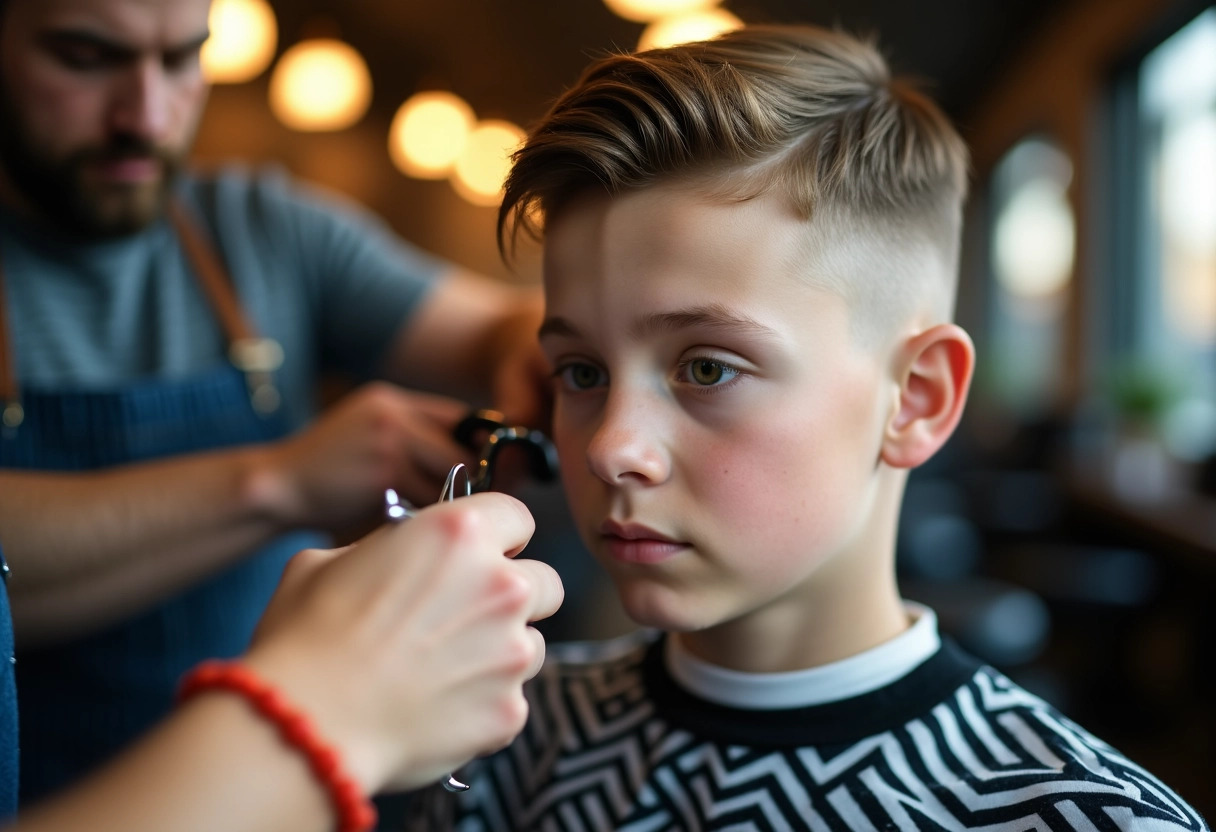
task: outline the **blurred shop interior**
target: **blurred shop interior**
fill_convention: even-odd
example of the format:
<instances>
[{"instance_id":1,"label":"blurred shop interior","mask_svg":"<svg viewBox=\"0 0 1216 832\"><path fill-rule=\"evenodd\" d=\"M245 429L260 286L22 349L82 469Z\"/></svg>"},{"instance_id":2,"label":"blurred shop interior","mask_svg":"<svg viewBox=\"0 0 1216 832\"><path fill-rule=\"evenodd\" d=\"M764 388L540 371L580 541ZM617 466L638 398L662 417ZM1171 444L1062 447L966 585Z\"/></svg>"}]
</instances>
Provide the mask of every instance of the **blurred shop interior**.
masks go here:
<instances>
[{"instance_id":1,"label":"blurred shop interior","mask_svg":"<svg viewBox=\"0 0 1216 832\"><path fill-rule=\"evenodd\" d=\"M973 178L967 218L959 319L976 340L981 361L965 424L942 454L913 475L900 528L899 559L906 596L932 604L957 640L1162 777L1209 818L1216 817L1216 457L1216 5L1190 0L852 0L701 0L700 34L743 22L815 22L875 35L897 72L918 77L953 117L973 150ZM649 23L639 0L454 0L215 0L208 70L216 81L196 146L198 162L273 163L368 206L408 240L473 269L521 284L539 281L538 251L524 246L510 268L500 261L495 243L495 207L506 151L593 56L671 35L681 0L656 3L672 14ZM556 488L524 490L541 526L532 553L553 561L569 582L568 610L546 625L551 638L599 637L629 628L570 528Z\"/></svg>"}]
</instances>

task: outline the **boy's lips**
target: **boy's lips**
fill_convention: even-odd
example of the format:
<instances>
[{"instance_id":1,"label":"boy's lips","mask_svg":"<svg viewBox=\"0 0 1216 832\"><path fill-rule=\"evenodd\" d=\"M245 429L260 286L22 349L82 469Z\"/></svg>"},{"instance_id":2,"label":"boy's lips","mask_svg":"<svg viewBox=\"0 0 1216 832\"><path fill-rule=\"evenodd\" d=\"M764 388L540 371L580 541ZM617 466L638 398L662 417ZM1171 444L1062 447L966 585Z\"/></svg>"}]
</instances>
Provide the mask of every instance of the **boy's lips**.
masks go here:
<instances>
[{"instance_id":1,"label":"boy's lips","mask_svg":"<svg viewBox=\"0 0 1216 832\"><path fill-rule=\"evenodd\" d=\"M674 539L643 525L634 523L621 523L610 519L601 524L600 533L606 545L607 553L614 559L625 563L644 564L654 564L668 560L687 548L689 544Z\"/></svg>"}]
</instances>

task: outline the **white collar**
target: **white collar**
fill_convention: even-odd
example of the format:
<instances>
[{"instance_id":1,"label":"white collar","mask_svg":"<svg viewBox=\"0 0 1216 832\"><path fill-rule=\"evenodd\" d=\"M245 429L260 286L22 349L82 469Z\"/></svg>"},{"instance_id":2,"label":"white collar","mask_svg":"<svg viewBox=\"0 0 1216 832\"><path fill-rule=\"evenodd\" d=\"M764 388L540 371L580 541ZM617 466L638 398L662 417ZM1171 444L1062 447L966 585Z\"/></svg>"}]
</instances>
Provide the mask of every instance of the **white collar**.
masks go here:
<instances>
[{"instance_id":1,"label":"white collar","mask_svg":"<svg viewBox=\"0 0 1216 832\"><path fill-rule=\"evenodd\" d=\"M770 710L806 707L851 698L886 686L907 674L937 652L941 644L935 614L930 608L906 601L904 605L912 624L895 638L863 652L827 665L802 670L772 673L753 673L731 670L708 663L692 655L670 636L665 641L665 665L672 677L690 692L708 701L735 708L754 710Z\"/></svg>"}]
</instances>

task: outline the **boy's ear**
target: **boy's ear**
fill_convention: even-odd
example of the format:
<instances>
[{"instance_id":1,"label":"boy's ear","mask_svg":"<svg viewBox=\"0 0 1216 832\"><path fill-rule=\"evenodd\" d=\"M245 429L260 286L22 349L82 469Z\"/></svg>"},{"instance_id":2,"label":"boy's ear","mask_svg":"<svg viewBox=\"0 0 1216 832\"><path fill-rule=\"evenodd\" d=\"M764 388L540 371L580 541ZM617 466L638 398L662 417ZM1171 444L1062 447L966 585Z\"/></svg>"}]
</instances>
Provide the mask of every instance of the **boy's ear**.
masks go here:
<instances>
[{"instance_id":1,"label":"boy's ear","mask_svg":"<svg viewBox=\"0 0 1216 832\"><path fill-rule=\"evenodd\" d=\"M895 468L913 468L925 462L947 441L961 418L974 367L974 345L966 332L954 324L939 324L911 338L900 348L897 358L898 399L886 424L880 456L885 463Z\"/></svg>"}]
</instances>

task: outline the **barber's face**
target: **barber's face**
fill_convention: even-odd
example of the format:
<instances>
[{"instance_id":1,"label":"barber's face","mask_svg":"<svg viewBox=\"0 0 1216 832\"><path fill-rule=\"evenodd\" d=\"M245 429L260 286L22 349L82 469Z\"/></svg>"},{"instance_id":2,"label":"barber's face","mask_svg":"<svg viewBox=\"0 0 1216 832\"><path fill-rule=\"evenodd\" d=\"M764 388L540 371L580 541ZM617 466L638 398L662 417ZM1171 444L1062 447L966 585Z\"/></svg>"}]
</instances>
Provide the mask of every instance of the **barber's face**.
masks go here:
<instances>
[{"instance_id":1,"label":"barber's face","mask_svg":"<svg viewBox=\"0 0 1216 832\"><path fill-rule=\"evenodd\" d=\"M7 0L0 26L0 165L17 199L42 216L74 232L95 236L122 235L142 228L158 217L172 179L189 149L206 96L198 55L206 35L210 0Z\"/></svg>"}]
</instances>

